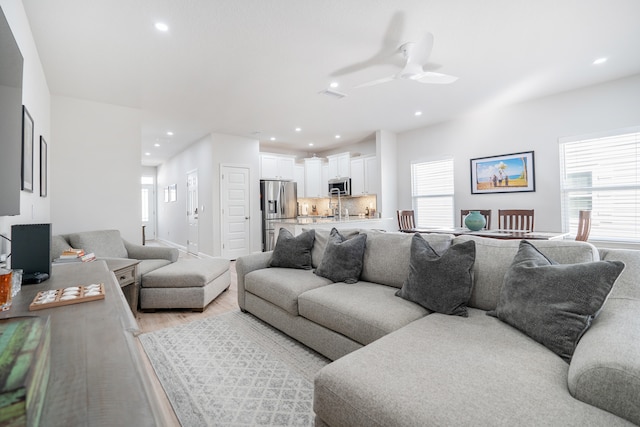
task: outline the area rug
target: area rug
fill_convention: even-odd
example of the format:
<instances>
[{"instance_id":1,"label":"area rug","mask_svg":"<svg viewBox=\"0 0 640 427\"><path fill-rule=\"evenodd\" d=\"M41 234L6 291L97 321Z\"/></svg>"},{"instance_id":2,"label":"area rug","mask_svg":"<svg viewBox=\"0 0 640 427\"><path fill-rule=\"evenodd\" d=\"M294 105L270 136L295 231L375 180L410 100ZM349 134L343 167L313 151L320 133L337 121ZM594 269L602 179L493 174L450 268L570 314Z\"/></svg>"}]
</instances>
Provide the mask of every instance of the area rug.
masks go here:
<instances>
[{"instance_id":1,"label":"area rug","mask_svg":"<svg viewBox=\"0 0 640 427\"><path fill-rule=\"evenodd\" d=\"M183 427L206 426L252 426L261 425L284 426L312 426L314 417L312 408L313 392L313 377L329 360L249 314L234 311L226 314L140 335L140 340L163 387Z\"/></svg>"}]
</instances>

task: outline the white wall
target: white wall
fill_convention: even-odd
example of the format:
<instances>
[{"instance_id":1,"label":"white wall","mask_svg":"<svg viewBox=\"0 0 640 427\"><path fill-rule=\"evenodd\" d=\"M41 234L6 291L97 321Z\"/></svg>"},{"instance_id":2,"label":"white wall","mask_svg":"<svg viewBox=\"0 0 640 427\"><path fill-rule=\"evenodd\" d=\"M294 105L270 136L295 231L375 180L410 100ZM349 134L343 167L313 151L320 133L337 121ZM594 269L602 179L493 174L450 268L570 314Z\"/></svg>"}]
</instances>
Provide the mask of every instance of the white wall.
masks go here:
<instances>
[{"instance_id":1,"label":"white wall","mask_svg":"<svg viewBox=\"0 0 640 427\"><path fill-rule=\"evenodd\" d=\"M198 175L199 229L198 248L201 253L212 256L220 256L221 252L220 240L221 236L220 193L220 164L246 165L250 168L251 196L251 251L260 251L261 247L259 193L259 144L257 140L222 134L210 134L192 144L185 150L173 157L158 168L157 178L158 186L158 238L186 248L187 234L186 201L186 173L197 168ZM177 184L177 202L164 202L163 188L172 184Z\"/></svg>"},{"instance_id":2,"label":"white wall","mask_svg":"<svg viewBox=\"0 0 640 427\"><path fill-rule=\"evenodd\" d=\"M51 214L54 234L101 229L119 229L124 239L141 244L141 205L140 190L141 116L139 110L72 98L55 96L52 100L52 135L56 142L55 149L50 150L51 160Z\"/></svg>"},{"instance_id":3,"label":"white wall","mask_svg":"<svg viewBox=\"0 0 640 427\"><path fill-rule=\"evenodd\" d=\"M50 94L42 66L31 32L30 26L21 1L9 0L0 0L0 4L6 17L24 59L23 74L23 92L22 99L34 121L34 192L30 193L22 191L20 195L20 215L0 217L0 234L9 236L11 225L15 224L36 223L46 223L51 221L50 206L51 197L40 197L40 135L44 137L48 145L49 153L49 171L51 171L51 153L55 146L55 140L51 136L51 125ZM0 239L0 253L6 253L10 250L5 239ZM49 195L51 188L51 173L49 174Z\"/></svg>"},{"instance_id":4,"label":"white wall","mask_svg":"<svg viewBox=\"0 0 640 427\"><path fill-rule=\"evenodd\" d=\"M480 112L471 116L398 135L398 206L411 207L411 190L410 167L411 161L449 155L454 157L455 213L462 209L493 209L496 217L498 209L535 208L535 229L540 230L561 230L560 204L558 138L585 134L640 125L640 75L631 77L556 95L492 111ZM535 154L535 192L519 193L471 195L470 186L470 159L533 150ZM493 227L497 226L497 219L493 219ZM459 221L456 213L453 221Z\"/></svg>"}]
</instances>

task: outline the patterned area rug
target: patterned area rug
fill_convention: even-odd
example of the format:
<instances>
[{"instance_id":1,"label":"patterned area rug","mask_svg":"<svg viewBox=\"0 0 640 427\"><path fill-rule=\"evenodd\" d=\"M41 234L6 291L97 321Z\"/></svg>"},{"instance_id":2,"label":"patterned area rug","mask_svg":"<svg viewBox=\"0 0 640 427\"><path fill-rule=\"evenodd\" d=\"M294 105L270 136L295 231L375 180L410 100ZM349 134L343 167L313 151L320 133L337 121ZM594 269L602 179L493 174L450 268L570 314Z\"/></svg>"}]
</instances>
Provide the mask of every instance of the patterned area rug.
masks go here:
<instances>
[{"instance_id":1,"label":"patterned area rug","mask_svg":"<svg viewBox=\"0 0 640 427\"><path fill-rule=\"evenodd\" d=\"M258 425L287 426L312 426L314 417L312 408L313 390L313 377L329 360L278 331L251 315L235 311L216 317L209 318L179 326L140 335L140 340L183 427L204 426L254 426Z\"/></svg>"}]
</instances>

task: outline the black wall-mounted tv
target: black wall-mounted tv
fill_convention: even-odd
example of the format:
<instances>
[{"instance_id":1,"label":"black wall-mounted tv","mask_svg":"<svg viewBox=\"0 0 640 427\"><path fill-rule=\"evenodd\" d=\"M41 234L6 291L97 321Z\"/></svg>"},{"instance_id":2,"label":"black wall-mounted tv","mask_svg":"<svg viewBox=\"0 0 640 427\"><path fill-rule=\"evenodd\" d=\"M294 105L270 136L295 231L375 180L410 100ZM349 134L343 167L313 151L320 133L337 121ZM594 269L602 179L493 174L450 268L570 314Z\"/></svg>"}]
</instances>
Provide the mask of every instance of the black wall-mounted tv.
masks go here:
<instances>
[{"instance_id":1,"label":"black wall-mounted tv","mask_svg":"<svg viewBox=\"0 0 640 427\"><path fill-rule=\"evenodd\" d=\"M15 215L20 214L21 164L22 124L22 95L23 73L23 58L3 11L0 6L0 216Z\"/></svg>"}]
</instances>

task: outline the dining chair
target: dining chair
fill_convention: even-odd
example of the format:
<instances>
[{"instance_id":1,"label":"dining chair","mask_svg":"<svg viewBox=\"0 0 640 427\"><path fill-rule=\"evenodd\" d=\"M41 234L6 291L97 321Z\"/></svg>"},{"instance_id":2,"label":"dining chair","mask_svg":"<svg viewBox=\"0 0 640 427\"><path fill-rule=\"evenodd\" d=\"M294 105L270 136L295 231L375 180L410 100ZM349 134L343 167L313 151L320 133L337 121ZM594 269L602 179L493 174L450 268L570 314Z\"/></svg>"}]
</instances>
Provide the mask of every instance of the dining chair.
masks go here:
<instances>
[{"instance_id":1,"label":"dining chair","mask_svg":"<svg viewBox=\"0 0 640 427\"><path fill-rule=\"evenodd\" d=\"M513 210L499 210L499 228L504 229L528 231L533 231L534 227L534 210L511 209Z\"/></svg>"},{"instance_id":2,"label":"dining chair","mask_svg":"<svg viewBox=\"0 0 640 427\"><path fill-rule=\"evenodd\" d=\"M413 232L413 229L415 229L415 219L413 210L398 210L397 213L398 222L399 230L403 232Z\"/></svg>"},{"instance_id":3,"label":"dining chair","mask_svg":"<svg viewBox=\"0 0 640 427\"><path fill-rule=\"evenodd\" d=\"M464 221L465 217L472 211L479 211L481 215L485 216L486 224L484 228L484 229L489 230L491 225L491 219L492 211L491 209L485 210L477 210L479 209L471 210L465 210L463 209L459 212L461 212L460 219L460 226L463 227L465 226Z\"/></svg>"},{"instance_id":4,"label":"dining chair","mask_svg":"<svg viewBox=\"0 0 640 427\"><path fill-rule=\"evenodd\" d=\"M575 240L578 241L587 241L590 233L591 225L591 210L580 210L579 213L578 231Z\"/></svg>"}]
</instances>

